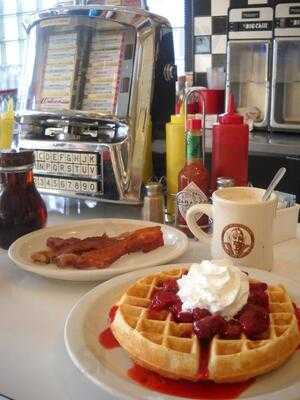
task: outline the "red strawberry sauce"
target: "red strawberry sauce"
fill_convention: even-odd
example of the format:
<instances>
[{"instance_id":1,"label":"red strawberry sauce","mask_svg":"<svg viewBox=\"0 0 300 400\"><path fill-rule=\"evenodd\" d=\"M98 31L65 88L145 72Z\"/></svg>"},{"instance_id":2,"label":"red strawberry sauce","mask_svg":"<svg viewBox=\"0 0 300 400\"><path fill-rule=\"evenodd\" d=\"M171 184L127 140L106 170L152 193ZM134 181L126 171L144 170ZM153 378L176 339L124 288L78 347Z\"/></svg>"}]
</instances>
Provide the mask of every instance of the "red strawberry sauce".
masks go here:
<instances>
[{"instance_id":1,"label":"red strawberry sauce","mask_svg":"<svg viewBox=\"0 0 300 400\"><path fill-rule=\"evenodd\" d=\"M118 342L115 338L112 332L110 327L107 328L101 332L98 338L99 342L104 348L108 349L112 349L120 346ZM111 324L113 321L115 317L117 309L117 306L114 306L110 309L109 314L109 323Z\"/></svg>"},{"instance_id":2,"label":"red strawberry sauce","mask_svg":"<svg viewBox=\"0 0 300 400\"><path fill-rule=\"evenodd\" d=\"M221 399L235 399L251 385L253 380L241 383L233 384L217 384L207 380L208 376L209 347L202 345L201 363L200 365L198 377L199 377L199 382L191 382L183 380L177 381L163 377L153 372L143 368L135 364L128 371L128 376L137 383L147 388L162 393L182 397L187 397L191 399L208 399L206 400L212 399L216 400ZM110 350L120 346L116 339L114 337L110 327L109 327L99 334L99 343L108 350ZM115 317L117 309L117 306L113 306L109 312L109 323L112 323Z\"/></svg>"},{"instance_id":3,"label":"red strawberry sauce","mask_svg":"<svg viewBox=\"0 0 300 400\"><path fill-rule=\"evenodd\" d=\"M201 380L207 380L208 378L209 373L208 369L209 353L209 346L207 345L203 345L203 343L201 347L200 362L198 375L198 379Z\"/></svg>"},{"instance_id":4,"label":"red strawberry sauce","mask_svg":"<svg viewBox=\"0 0 300 400\"><path fill-rule=\"evenodd\" d=\"M118 307L119 306L114 305L110 310L108 315L109 317L109 323L111 324L114 320Z\"/></svg>"},{"instance_id":5,"label":"red strawberry sauce","mask_svg":"<svg viewBox=\"0 0 300 400\"><path fill-rule=\"evenodd\" d=\"M235 399L250 386L254 382L251 380L246 382L230 384L217 384L211 381L203 382L191 382L182 380L177 381L163 377L153 372L136 365L135 365L128 370L128 376L136 382L149 389L165 394L193 399L203 400L215 399L213 400L222 399Z\"/></svg>"},{"instance_id":6,"label":"red strawberry sauce","mask_svg":"<svg viewBox=\"0 0 300 400\"><path fill-rule=\"evenodd\" d=\"M300 331L300 307L298 307L294 302L293 304L294 308L296 317L298 321L298 326ZM298 350L300 350L300 344L298 347Z\"/></svg>"},{"instance_id":7,"label":"red strawberry sauce","mask_svg":"<svg viewBox=\"0 0 300 400\"><path fill-rule=\"evenodd\" d=\"M112 349L120 346L118 342L115 338L112 332L110 327L108 327L108 328L101 332L98 338L99 341L102 346L107 349Z\"/></svg>"},{"instance_id":8,"label":"red strawberry sauce","mask_svg":"<svg viewBox=\"0 0 300 400\"><path fill-rule=\"evenodd\" d=\"M201 361L198 376L199 381L195 382L192 382L184 380L174 380L163 377L156 373L148 370L136 364L128 370L128 376L139 384L151 390L165 394L181 397L186 397L192 399L204 400L233 399L238 398L240 394L244 392L254 381L254 379L241 383L223 384L218 384L208 380L208 371L209 349L209 345L201 345Z\"/></svg>"},{"instance_id":9,"label":"red strawberry sauce","mask_svg":"<svg viewBox=\"0 0 300 400\"><path fill-rule=\"evenodd\" d=\"M163 377L155 373L135 364L128 370L128 376L137 383L147 388L164 394L200 400L236 399L246 390L247 390L256 379L251 379L245 382L228 384L218 384L207 380L208 372L209 346L202 346L201 362L199 372L199 382L191 382L183 380L178 381ZM120 346L114 337L110 328L106 328L99 336L99 341L101 345L107 349L112 349ZM109 322L112 323L114 319L117 310L117 306L113 306L109 313ZM293 304L298 322L300 330L300 308Z\"/></svg>"}]
</instances>

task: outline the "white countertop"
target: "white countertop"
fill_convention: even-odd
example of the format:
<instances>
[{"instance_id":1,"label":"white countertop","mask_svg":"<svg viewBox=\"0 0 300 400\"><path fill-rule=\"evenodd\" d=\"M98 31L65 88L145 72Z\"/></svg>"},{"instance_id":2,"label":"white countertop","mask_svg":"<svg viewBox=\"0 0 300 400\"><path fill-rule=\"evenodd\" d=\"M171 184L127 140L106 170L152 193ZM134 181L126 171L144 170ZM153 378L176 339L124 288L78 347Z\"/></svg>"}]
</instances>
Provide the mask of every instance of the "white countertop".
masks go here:
<instances>
[{"instance_id":1,"label":"white countertop","mask_svg":"<svg viewBox=\"0 0 300 400\"><path fill-rule=\"evenodd\" d=\"M97 284L93 283L73 283L46 279L21 270L9 261L6 252L1 252L0 258L0 394L4 394L15 400L111 400L115 398L102 391L81 374L71 361L64 347L63 332L65 320L70 310L80 297ZM300 224L298 230L298 238L280 244L274 247L275 261L273 272L289 277L300 282ZM74 213L61 209L65 216L59 216L56 212L50 213L49 224L69 222L79 218L94 218L98 216L104 216L108 210L104 205L101 212L94 210ZM190 262L209 257L209 251L207 246L191 240L189 249L182 257L174 262ZM106 215L106 217L121 216L119 211ZM139 211L132 209L131 216L137 218ZM127 212L123 216L129 217ZM107 206L111 212L111 206Z\"/></svg>"}]
</instances>

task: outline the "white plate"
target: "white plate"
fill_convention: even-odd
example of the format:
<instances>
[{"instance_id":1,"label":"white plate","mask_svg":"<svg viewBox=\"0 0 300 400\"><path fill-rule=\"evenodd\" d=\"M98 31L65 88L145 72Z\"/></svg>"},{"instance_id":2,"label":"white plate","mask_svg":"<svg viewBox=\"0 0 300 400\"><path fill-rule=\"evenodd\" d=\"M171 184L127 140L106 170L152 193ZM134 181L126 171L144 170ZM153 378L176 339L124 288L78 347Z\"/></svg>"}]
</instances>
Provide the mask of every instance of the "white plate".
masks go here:
<instances>
[{"instance_id":1,"label":"white plate","mask_svg":"<svg viewBox=\"0 0 300 400\"><path fill-rule=\"evenodd\" d=\"M133 365L125 352L120 348L109 350L104 349L98 342L99 333L107 326L107 317L109 309L116 301L127 286L142 276L177 266L173 264L135 272L120 276L98 286L81 298L71 311L67 319L65 327L65 345L72 360L82 373L97 385L120 399L154 400L181 399L176 397L154 392L142 387L127 377L127 370ZM264 376L257 378L253 384L239 398L251 400L300 400L300 351L296 351L290 360L280 368ZM284 284L293 299L300 305L300 286L289 280L264 271L245 268L253 277L272 284ZM189 266L189 264L180 264L180 266Z\"/></svg>"},{"instance_id":2,"label":"white plate","mask_svg":"<svg viewBox=\"0 0 300 400\"><path fill-rule=\"evenodd\" d=\"M169 262L174 260L182 255L186 250L188 246L188 240L185 234L174 228L164 225L144 221L134 220L103 218L105 219L94 219L54 226L36 231L21 237L12 244L9 249L8 254L10 258L16 265L25 270L47 277L56 279L76 281L100 281L107 280L113 277L121 274L139 269ZM31 258L31 254L46 248L46 241L49 236L55 236L65 238L73 236L74 237L82 238L99 235L106 233L111 236L145 227L161 225L164 238L165 245L148 253L138 252L123 256L109 267L104 269L86 270L79 270L72 268L64 269L60 269L54 264L43 265L32 262Z\"/></svg>"}]
</instances>

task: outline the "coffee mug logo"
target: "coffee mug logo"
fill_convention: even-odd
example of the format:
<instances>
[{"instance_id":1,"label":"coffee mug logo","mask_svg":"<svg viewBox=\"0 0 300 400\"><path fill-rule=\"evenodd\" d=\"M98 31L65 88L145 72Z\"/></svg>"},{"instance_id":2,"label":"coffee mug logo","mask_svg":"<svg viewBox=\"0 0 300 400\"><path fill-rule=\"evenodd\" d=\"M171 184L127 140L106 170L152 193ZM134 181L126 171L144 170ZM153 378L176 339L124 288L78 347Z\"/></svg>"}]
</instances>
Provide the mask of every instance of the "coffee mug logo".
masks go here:
<instances>
[{"instance_id":1,"label":"coffee mug logo","mask_svg":"<svg viewBox=\"0 0 300 400\"><path fill-rule=\"evenodd\" d=\"M222 233L222 245L224 250L230 257L235 258L242 258L247 256L252 251L255 242L254 235L250 228L244 225L240 224L230 224L225 226Z\"/></svg>"}]
</instances>

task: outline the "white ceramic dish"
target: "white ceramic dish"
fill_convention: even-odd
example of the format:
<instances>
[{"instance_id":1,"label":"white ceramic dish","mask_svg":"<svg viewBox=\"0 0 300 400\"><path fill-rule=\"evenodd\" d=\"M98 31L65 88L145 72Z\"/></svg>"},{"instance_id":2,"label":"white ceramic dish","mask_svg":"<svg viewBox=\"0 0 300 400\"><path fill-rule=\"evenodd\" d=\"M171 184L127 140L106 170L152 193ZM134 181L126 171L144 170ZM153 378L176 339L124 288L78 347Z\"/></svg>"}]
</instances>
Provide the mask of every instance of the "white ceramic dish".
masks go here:
<instances>
[{"instance_id":1,"label":"white ceramic dish","mask_svg":"<svg viewBox=\"0 0 300 400\"><path fill-rule=\"evenodd\" d=\"M167 263L181 256L186 250L188 246L188 240L185 234L174 228L164 225L143 221L134 220L103 218L105 219L94 219L54 226L36 231L20 238L11 245L8 252L10 259L18 266L22 269L50 278L74 281L104 281L121 274L151 266ZM73 268L63 269L59 269L56 265L52 264L44 265L33 263L30 257L32 253L46 248L46 241L49 236L56 236L64 238L73 236L74 237L84 238L90 236L100 235L105 232L110 236L117 235L128 231L132 231L140 228L161 225L163 233L165 245L148 253L138 252L123 256L109 267L104 269L86 270L78 270Z\"/></svg>"},{"instance_id":2,"label":"white ceramic dish","mask_svg":"<svg viewBox=\"0 0 300 400\"><path fill-rule=\"evenodd\" d=\"M137 384L126 375L132 363L124 351L120 348L109 350L104 349L98 342L99 333L107 326L107 315L110 308L117 300L128 285L144 275L177 266L173 264L135 272L120 276L98 286L81 298L71 311L67 319L65 327L65 345L72 360L82 373L93 382L117 398L121 399L152 400L174 400L179 398L151 391ZM297 351L287 363L278 369L264 376L258 378L239 398L250 400L300 400L300 351ZM285 285L291 297L300 305L300 287L290 280L261 270L242 268L249 272L251 276L269 283ZM188 266L188 264L181 264L181 266Z\"/></svg>"}]
</instances>

